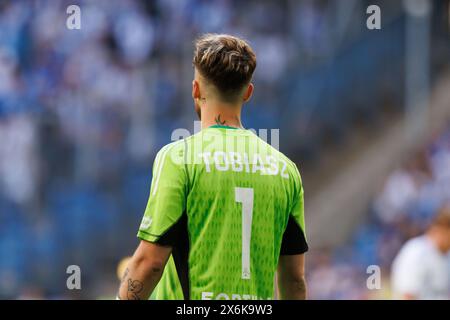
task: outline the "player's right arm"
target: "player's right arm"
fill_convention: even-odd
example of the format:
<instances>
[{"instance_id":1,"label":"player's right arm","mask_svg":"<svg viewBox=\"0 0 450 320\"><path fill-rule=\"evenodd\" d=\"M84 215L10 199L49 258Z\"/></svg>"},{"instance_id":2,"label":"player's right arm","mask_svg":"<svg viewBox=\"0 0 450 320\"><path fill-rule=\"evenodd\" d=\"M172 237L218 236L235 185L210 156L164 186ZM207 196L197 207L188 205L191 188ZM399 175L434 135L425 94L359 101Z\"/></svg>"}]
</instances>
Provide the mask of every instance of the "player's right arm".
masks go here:
<instances>
[{"instance_id":1,"label":"player's right arm","mask_svg":"<svg viewBox=\"0 0 450 320\"><path fill-rule=\"evenodd\" d=\"M280 299L299 300L307 299L307 287L305 277L305 257L304 253L308 250L308 245L306 241L304 215L304 202L303 189L300 174L295 166L295 172L293 176L295 188L293 203L286 228L283 237L281 247L277 273L278 279L278 295Z\"/></svg>"}]
</instances>

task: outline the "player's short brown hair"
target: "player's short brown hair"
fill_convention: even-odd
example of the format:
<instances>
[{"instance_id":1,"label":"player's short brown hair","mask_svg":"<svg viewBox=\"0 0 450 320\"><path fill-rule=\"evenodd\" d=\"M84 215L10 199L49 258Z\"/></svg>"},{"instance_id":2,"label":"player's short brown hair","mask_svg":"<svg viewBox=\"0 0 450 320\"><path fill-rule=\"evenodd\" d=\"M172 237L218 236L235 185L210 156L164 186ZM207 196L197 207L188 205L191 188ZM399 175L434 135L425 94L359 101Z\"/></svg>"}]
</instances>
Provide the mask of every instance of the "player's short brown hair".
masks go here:
<instances>
[{"instance_id":1,"label":"player's short brown hair","mask_svg":"<svg viewBox=\"0 0 450 320\"><path fill-rule=\"evenodd\" d=\"M224 34L205 34L196 40L193 61L193 65L202 76L213 84L218 90L222 98L227 101L232 101L236 99L243 88L250 83L254 71L256 67L256 56L249 44L245 41L237 37Z\"/></svg>"}]
</instances>

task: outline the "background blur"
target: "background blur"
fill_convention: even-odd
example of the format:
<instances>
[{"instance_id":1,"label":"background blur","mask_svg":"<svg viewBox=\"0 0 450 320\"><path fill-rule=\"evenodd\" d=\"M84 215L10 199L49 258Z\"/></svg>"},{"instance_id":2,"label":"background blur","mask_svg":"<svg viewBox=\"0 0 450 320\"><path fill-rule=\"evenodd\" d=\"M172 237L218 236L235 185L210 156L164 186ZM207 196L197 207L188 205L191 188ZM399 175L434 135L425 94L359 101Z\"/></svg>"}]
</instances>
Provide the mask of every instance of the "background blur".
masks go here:
<instances>
[{"instance_id":1,"label":"background blur","mask_svg":"<svg viewBox=\"0 0 450 320\"><path fill-rule=\"evenodd\" d=\"M449 0L398 0L394 1L218 0L100 0L96 1L0 1L0 298L114 298L118 285L116 266L123 257L131 254L137 244L136 234L146 203L151 180L151 168L158 148L171 141L171 132L178 127L193 131L195 116L190 95L192 75L191 59L194 39L204 32L222 32L244 36L255 49L258 59L253 100L244 108L243 122L248 128L280 129L280 149L298 164L304 180L307 228L311 249L308 255L308 277L311 299L349 299L389 298L389 270L393 257L404 241L421 232L438 207L450 200L450 84ZM66 289L66 267L73 264L80 265L82 273L82 291ZM381 290L368 290L366 268L372 264L381 266L383 281ZM366 9L371 3L381 6L382 30L368 30ZM66 29L66 7L77 3L81 8L81 30Z\"/></svg>"}]
</instances>

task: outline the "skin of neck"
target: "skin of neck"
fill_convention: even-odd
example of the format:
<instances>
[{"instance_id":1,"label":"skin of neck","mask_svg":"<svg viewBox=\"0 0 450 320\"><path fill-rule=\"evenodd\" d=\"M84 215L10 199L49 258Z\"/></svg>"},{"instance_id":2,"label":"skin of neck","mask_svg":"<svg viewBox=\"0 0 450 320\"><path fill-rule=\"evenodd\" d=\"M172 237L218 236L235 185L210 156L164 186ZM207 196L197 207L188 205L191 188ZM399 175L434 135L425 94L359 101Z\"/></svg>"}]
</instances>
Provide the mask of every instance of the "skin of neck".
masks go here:
<instances>
[{"instance_id":1,"label":"skin of neck","mask_svg":"<svg viewBox=\"0 0 450 320\"><path fill-rule=\"evenodd\" d=\"M427 231L426 235L428 238L433 244L437 249L440 252L444 255L448 253L450 248L449 249L446 243L445 239L445 235L441 229L440 231L438 227L432 227Z\"/></svg>"},{"instance_id":2,"label":"skin of neck","mask_svg":"<svg viewBox=\"0 0 450 320\"><path fill-rule=\"evenodd\" d=\"M202 102L205 104L201 108L201 129L207 128L214 125L228 126L230 127L243 128L241 121L241 115L242 105L229 105L213 99L206 99Z\"/></svg>"},{"instance_id":3,"label":"skin of neck","mask_svg":"<svg viewBox=\"0 0 450 320\"><path fill-rule=\"evenodd\" d=\"M243 104L249 100L253 91L253 85L250 83L246 88L242 90L242 98L236 100L236 102L226 102L221 100L216 88L210 84L200 75L198 71L195 71L195 77L192 84L192 96L194 100L195 109L200 119L202 129L215 125L228 126L238 128L243 128L241 121L241 113Z\"/></svg>"}]
</instances>

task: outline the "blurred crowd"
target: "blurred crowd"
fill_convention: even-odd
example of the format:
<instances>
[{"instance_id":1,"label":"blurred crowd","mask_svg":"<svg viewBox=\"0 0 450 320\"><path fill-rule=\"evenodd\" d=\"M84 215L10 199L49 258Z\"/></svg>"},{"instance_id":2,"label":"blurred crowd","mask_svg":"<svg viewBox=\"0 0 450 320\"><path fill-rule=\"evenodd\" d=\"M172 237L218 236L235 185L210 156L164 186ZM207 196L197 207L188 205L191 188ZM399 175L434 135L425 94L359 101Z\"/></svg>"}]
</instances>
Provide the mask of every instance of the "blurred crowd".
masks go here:
<instances>
[{"instance_id":1,"label":"blurred crowd","mask_svg":"<svg viewBox=\"0 0 450 320\"><path fill-rule=\"evenodd\" d=\"M380 192L374 199L372 209L366 221L358 227L350 243L332 252L325 251L317 253L312 253L309 257L311 274L309 279L312 296L319 299L346 299L391 298L391 290L389 280L392 262L402 246L407 240L423 234L439 210L450 205L450 128L449 126L426 146L414 155L408 155L403 164L389 174ZM380 290L369 290L366 284L367 279L371 273L366 270L369 265L375 265L381 268L382 281ZM450 254L448 271L450 275Z\"/></svg>"},{"instance_id":2,"label":"blurred crowd","mask_svg":"<svg viewBox=\"0 0 450 320\"><path fill-rule=\"evenodd\" d=\"M281 132L281 149L296 160L306 158L319 149L322 137L343 135L356 113L370 119L378 110L375 104L389 93L395 95L402 91L401 72L403 21L394 4L386 14L385 34L368 34L364 27L365 16L358 11L350 20L343 9L336 19L339 3L320 1L157 0L153 1L113 0L81 1L81 30L66 29L66 8L72 2L63 0L51 1L0 1L0 297L59 297L69 294L66 288L66 267L71 264L80 265L83 276L82 298L92 298L115 289L115 264L135 246L134 235L145 206L151 179L152 160L159 148L170 141L171 132L180 126L192 130L195 117L190 96L192 40L203 32L223 32L236 34L248 39L259 56L255 80L257 92L244 113L244 123L250 128L290 128ZM432 171L422 172L415 167L404 167L392 175L376 206L377 224L368 228L355 244L363 260L375 249L384 253L378 258L387 263L393 245L402 241L395 233L398 224L413 215L412 224L424 218L438 201L425 203L417 211L406 210L406 205L439 187L434 170L442 171L443 155L438 155L437 150L444 150L443 143L436 143L433 153L428 154ZM339 288L352 287L352 280L342 280L341 274L351 274L351 267L344 265L333 266L333 272L325 270L331 255L316 256L323 268L312 274L311 286L314 297L343 296L327 291L326 283L339 282ZM392 194L399 184L405 185L402 195ZM344 261L347 257L348 249L338 256ZM384 244L376 240L381 231ZM386 77L387 70L396 76Z\"/></svg>"}]
</instances>

